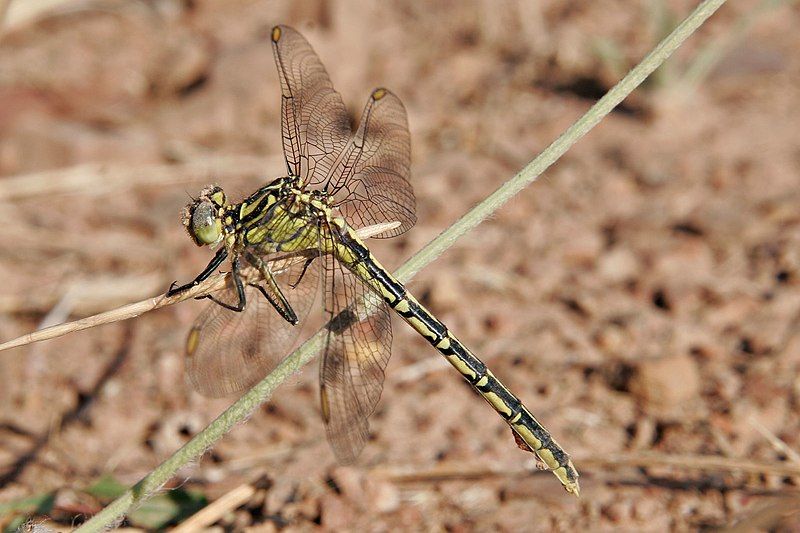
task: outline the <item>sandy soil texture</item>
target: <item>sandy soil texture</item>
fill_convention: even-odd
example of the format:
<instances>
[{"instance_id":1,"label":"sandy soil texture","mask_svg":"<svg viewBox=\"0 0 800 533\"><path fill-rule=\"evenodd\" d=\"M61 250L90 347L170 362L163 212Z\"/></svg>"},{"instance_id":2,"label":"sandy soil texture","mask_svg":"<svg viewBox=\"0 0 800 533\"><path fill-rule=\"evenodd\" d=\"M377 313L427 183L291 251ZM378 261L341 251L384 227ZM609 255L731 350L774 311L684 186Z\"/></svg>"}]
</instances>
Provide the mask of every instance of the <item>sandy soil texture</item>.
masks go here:
<instances>
[{"instance_id":1,"label":"sandy soil texture","mask_svg":"<svg viewBox=\"0 0 800 533\"><path fill-rule=\"evenodd\" d=\"M515 443L507 427L426 342L398 319L383 396L371 420L372 438L355 466L336 465L319 415L317 373L313 363L168 486L197 505L161 495L163 523L142 511L123 525L145 529L181 522L206 501L218 507L210 525L220 530L485 531L666 531L738 526L740 531L800 529L800 328L800 35L799 7L745 0L727 4L650 80L538 180L417 276L408 287L517 393L571 454L582 475L582 497L572 498ZM346 1L76 0L41 2L11 1L0 36L0 340L162 293L173 280L190 280L211 258L186 238L179 210L205 183L218 182L240 197L286 170L281 156L279 87L269 43L270 27L281 22L298 28L315 47L355 120L373 87L387 86L402 98L410 119L418 224L401 238L369 242L376 256L393 269L521 168L586 110L697 4L689 1L387 2ZM131 485L171 454L234 400L200 397L184 379L184 335L205 302L188 302L131 319L0 354L0 525L10 528L29 515L66 530L102 508L113 494L109 484Z\"/></svg>"}]
</instances>

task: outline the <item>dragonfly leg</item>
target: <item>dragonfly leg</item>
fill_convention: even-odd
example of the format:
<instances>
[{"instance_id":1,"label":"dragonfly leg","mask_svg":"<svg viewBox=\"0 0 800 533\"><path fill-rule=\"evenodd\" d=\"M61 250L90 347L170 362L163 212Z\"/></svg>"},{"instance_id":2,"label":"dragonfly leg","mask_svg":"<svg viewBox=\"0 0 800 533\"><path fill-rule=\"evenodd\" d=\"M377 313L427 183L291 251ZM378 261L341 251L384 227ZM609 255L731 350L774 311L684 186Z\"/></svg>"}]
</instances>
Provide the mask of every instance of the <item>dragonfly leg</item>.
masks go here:
<instances>
[{"instance_id":1,"label":"dragonfly leg","mask_svg":"<svg viewBox=\"0 0 800 533\"><path fill-rule=\"evenodd\" d=\"M173 282L167 292L166 296L170 297L190 289L194 287L209 277L222 263L226 259L228 251L224 248L223 248L219 250L206 267L193 281L187 284L177 287L177 281Z\"/></svg>"},{"instance_id":2,"label":"dragonfly leg","mask_svg":"<svg viewBox=\"0 0 800 533\"><path fill-rule=\"evenodd\" d=\"M290 287L293 289L297 287L300 283L305 275L308 268L313 261L317 256L312 256L307 258L303 266L303 268L296 282L290 283Z\"/></svg>"},{"instance_id":3,"label":"dragonfly leg","mask_svg":"<svg viewBox=\"0 0 800 533\"><path fill-rule=\"evenodd\" d=\"M249 285L257 288L261 293L284 319L295 326L299 321L298 317L281 290L268 266L257 256L249 252L245 252L245 257L249 263L257 269L263 278L266 286L250 283Z\"/></svg>"},{"instance_id":4,"label":"dragonfly leg","mask_svg":"<svg viewBox=\"0 0 800 533\"><path fill-rule=\"evenodd\" d=\"M232 269L231 273L238 299L237 305L232 305L221 301L209 294L196 298L201 299L207 298L221 306L232 311L239 312L244 311L246 304L246 298L244 290L244 286L239 271L240 265L238 256L232 260Z\"/></svg>"},{"instance_id":5,"label":"dragonfly leg","mask_svg":"<svg viewBox=\"0 0 800 533\"><path fill-rule=\"evenodd\" d=\"M285 313L284 310L276 300L267 292L265 288L258 284L254 283L248 283L248 285L257 289L270 303L278 312L282 318L291 324L296 325L299 321L296 316L290 315ZM290 310L293 308L289 307L288 309Z\"/></svg>"}]
</instances>

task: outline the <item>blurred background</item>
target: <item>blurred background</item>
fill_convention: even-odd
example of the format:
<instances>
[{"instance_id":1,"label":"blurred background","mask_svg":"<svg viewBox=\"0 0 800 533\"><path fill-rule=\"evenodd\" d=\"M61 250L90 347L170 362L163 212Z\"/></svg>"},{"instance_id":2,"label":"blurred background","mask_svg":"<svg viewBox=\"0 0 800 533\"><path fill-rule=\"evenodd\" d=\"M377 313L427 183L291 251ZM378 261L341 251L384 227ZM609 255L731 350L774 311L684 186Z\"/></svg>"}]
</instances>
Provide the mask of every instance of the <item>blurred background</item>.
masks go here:
<instances>
[{"instance_id":1,"label":"blurred background","mask_svg":"<svg viewBox=\"0 0 800 533\"><path fill-rule=\"evenodd\" d=\"M566 494L552 475L536 471L531 455L517 449L506 425L419 336L399 320L382 400L371 420L373 438L354 467L337 466L324 437L313 363L213 448L124 524L144 529L176 524L205 504L236 493L235 504L220 504L215 526L229 530L326 529L465 531L566 529L659 531L737 526L743 531L799 528L800 400L800 211L798 127L800 117L800 10L790 2L743 0L724 6L671 60L542 177L417 276L408 286L516 392L571 454L582 475L580 501ZM4 237L0 246L0 341L162 293L173 280L190 280L211 258L187 239L178 214L190 195L214 181L240 197L286 170L280 153L279 90L268 34L280 22L300 29L320 56L355 120L373 86L388 86L403 99L409 114L419 223L403 237L369 244L384 263L393 269L531 160L649 51L697 2L658 0L420 2L187 0L5 0L0 9L0 211ZM124 486L131 485L171 454L233 401L203 399L183 379L184 336L203 303L188 302L131 319L0 354L0 526L15 527L28 516L50 517L49 526L68 528L101 509Z\"/></svg>"}]
</instances>

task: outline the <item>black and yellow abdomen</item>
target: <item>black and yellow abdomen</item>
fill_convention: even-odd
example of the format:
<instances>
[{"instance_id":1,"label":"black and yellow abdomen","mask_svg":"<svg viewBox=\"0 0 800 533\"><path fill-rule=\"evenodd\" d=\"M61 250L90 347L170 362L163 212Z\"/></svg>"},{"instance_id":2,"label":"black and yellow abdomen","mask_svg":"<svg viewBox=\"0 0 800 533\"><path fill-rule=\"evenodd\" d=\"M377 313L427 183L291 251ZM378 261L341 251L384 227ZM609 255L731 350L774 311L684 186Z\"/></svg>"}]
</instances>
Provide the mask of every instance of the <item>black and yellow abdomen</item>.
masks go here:
<instances>
[{"instance_id":1,"label":"black and yellow abdomen","mask_svg":"<svg viewBox=\"0 0 800 533\"><path fill-rule=\"evenodd\" d=\"M491 371L487 369L484 363L459 341L442 322L437 319L398 281L378 262L354 232L341 222L334 225L337 229L335 254L337 259L364 282L413 328L444 356L447 360L494 409L537 456L558 478L568 491L577 495L579 491L578 474L568 455L541 424L513 393L509 391Z\"/></svg>"}]
</instances>

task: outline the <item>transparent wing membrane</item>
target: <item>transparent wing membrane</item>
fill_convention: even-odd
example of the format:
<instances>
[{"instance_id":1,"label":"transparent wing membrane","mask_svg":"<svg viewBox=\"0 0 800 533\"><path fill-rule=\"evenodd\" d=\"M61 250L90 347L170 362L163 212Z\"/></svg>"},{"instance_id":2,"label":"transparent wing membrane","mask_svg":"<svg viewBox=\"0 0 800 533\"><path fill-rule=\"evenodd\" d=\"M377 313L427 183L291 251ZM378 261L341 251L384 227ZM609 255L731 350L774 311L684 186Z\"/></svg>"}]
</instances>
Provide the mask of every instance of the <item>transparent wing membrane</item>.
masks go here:
<instances>
[{"instance_id":1,"label":"transparent wing membrane","mask_svg":"<svg viewBox=\"0 0 800 533\"><path fill-rule=\"evenodd\" d=\"M355 134L351 134L348 117L341 98L334 89L319 59L305 39L292 29L281 26L273 30L272 41L282 89L282 123L284 152L290 173L301 177L304 187L324 190L330 202L354 229L384 223L398 222L398 226L374 236L383 238L397 236L415 224L415 197L408 181L410 166L410 140L405 109L399 99L386 89L376 89L370 96ZM321 362L320 382L323 411L329 440L338 459L346 463L354 461L368 439L368 418L377 404L383 387L384 371L390 355L391 327L387 306L359 280L331 256L321 257L323 265L325 310L332 320Z\"/></svg>"},{"instance_id":2,"label":"transparent wing membrane","mask_svg":"<svg viewBox=\"0 0 800 533\"><path fill-rule=\"evenodd\" d=\"M273 49L282 91L281 118L284 153L290 175L301 177L305 181L315 175L328 173L351 135L349 118L341 97L334 89L327 73L320 60L307 41L294 29L284 26L277 26L272 33Z\"/></svg>"},{"instance_id":3,"label":"transparent wing membrane","mask_svg":"<svg viewBox=\"0 0 800 533\"><path fill-rule=\"evenodd\" d=\"M368 418L378 403L383 387L385 369L390 357L392 336L389 312L384 302L363 283L331 256L325 256L323 272L325 289L324 296L326 314L331 318L320 368L320 388L322 412L329 441L339 462L346 464L351 463L357 458L367 441L369 434Z\"/></svg>"},{"instance_id":4,"label":"transparent wing membrane","mask_svg":"<svg viewBox=\"0 0 800 533\"><path fill-rule=\"evenodd\" d=\"M414 193L408 181L410 170L410 140L405 109L399 98L386 89L375 89L370 96L355 134L351 135L348 116L340 95L333 88L327 73L310 45L299 33L284 25L273 29L272 40L282 91L282 127L284 152L290 174L301 177L305 186L325 190L351 225L356 228L387 222L399 222L401 226L375 236L381 238L393 237L407 231L416 222Z\"/></svg>"},{"instance_id":5,"label":"transparent wing membrane","mask_svg":"<svg viewBox=\"0 0 800 533\"><path fill-rule=\"evenodd\" d=\"M356 228L387 222L399 222L401 226L375 236L379 238L394 237L410 229L416 222L414 192L408 180L410 172L410 139L405 109L398 97L385 89L376 89L371 95L362 115L358 129L343 152L340 166L326 183L326 188L333 197L334 203L352 226Z\"/></svg>"},{"instance_id":6,"label":"transparent wing membrane","mask_svg":"<svg viewBox=\"0 0 800 533\"><path fill-rule=\"evenodd\" d=\"M292 325L283 318L256 287L246 285L245 290L247 304L243 312L234 312L212 302L195 322L190 331L186 347L186 368L189 379L196 390L209 397L220 397L244 390L259 381L283 359L299 333L301 327ZM315 299L319 284L319 259L313 259L308 265L305 257L288 257L274 256L268 261L278 285L300 320L306 317ZM228 286L218 297L223 302L233 305L239 300L229 275ZM264 284L258 275L248 281L252 283Z\"/></svg>"}]
</instances>

